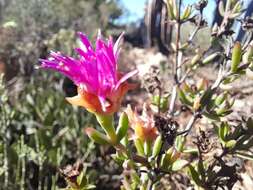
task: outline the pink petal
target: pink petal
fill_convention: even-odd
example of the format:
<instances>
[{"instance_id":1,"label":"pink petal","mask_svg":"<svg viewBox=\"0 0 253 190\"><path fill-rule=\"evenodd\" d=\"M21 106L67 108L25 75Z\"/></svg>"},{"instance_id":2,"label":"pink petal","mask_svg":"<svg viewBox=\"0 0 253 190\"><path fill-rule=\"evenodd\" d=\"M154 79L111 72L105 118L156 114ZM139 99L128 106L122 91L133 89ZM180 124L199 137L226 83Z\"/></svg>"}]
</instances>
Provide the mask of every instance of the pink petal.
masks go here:
<instances>
[{"instance_id":1,"label":"pink petal","mask_svg":"<svg viewBox=\"0 0 253 190\"><path fill-rule=\"evenodd\" d=\"M92 46L90 42L89 41L87 36L81 32L78 32L79 38L80 36L81 41L84 45L85 46L87 51L88 51L92 50Z\"/></svg>"},{"instance_id":2,"label":"pink petal","mask_svg":"<svg viewBox=\"0 0 253 190\"><path fill-rule=\"evenodd\" d=\"M134 70L128 73L121 78L117 83L115 87L115 90L117 90L120 85L128 79L133 76L137 74L138 72L137 68L136 70Z\"/></svg>"},{"instance_id":3,"label":"pink petal","mask_svg":"<svg viewBox=\"0 0 253 190\"><path fill-rule=\"evenodd\" d=\"M116 58L117 58L120 50L120 47L123 41L124 32L122 32L118 39L116 41L113 47L113 51Z\"/></svg>"}]
</instances>

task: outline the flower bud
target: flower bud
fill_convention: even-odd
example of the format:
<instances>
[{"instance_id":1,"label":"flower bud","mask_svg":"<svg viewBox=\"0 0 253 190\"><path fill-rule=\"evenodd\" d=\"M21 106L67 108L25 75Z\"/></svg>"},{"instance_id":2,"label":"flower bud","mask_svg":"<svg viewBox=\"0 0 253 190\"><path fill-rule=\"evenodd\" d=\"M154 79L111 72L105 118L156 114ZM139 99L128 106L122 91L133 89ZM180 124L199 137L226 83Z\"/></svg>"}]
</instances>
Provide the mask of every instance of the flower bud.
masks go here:
<instances>
[{"instance_id":1,"label":"flower bud","mask_svg":"<svg viewBox=\"0 0 253 190\"><path fill-rule=\"evenodd\" d=\"M232 54L231 67L231 72L236 72L238 69L238 67L240 63L242 55L242 48L240 42L236 41L238 42L235 42L235 44L233 48Z\"/></svg>"}]
</instances>

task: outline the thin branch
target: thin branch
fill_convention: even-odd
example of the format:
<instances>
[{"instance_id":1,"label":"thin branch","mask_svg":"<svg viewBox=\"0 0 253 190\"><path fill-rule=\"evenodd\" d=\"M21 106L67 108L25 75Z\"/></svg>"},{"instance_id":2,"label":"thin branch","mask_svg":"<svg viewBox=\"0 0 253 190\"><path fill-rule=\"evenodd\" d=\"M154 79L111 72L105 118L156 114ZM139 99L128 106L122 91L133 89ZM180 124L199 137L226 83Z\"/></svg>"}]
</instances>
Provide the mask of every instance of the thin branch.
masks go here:
<instances>
[{"instance_id":1,"label":"thin branch","mask_svg":"<svg viewBox=\"0 0 253 190\"><path fill-rule=\"evenodd\" d=\"M181 10L182 0L179 0L178 9L178 13L176 23L176 44L175 61L175 66L173 66L174 80L175 84L173 85L172 92L171 100L169 108L169 114L172 115L174 114L174 110L177 97L177 86L178 86L181 75L181 67L178 67L181 65L182 53L179 52L180 38L181 22L180 18Z\"/></svg>"},{"instance_id":2,"label":"thin branch","mask_svg":"<svg viewBox=\"0 0 253 190\"><path fill-rule=\"evenodd\" d=\"M189 134L195 123L199 117L201 115L199 113L195 113L191 118L186 126L184 131L176 133L178 134L176 135L180 135L187 136Z\"/></svg>"}]
</instances>

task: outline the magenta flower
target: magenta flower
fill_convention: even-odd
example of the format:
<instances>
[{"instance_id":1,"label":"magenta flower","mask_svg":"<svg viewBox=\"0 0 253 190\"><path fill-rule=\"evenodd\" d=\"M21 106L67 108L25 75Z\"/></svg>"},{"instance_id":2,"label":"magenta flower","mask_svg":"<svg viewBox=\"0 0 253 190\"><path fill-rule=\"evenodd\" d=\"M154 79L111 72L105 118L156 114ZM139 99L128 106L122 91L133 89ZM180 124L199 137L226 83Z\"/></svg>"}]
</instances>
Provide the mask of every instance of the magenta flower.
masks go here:
<instances>
[{"instance_id":1,"label":"magenta flower","mask_svg":"<svg viewBox=\"0 0 253 190\"><path fill-rule=\"evenodd\" d=\"M85 107L89 111L93 113L106 114L112 114L118 110L123 96L128 90L133 88L135 85L127 83L126 80L136 74L137 74L137 69L123 76L117 70L117 62L120 50L121 40L122 42L123 33L114 44L111 37L105 42L99 34L96 41L96 49L93 49L91 44L88 39L83 33L79 32L78 34L81 41L81 47L75 49L78 55L78 59L64 55L59 52L51 52L49 59L41 59L41 67L55 70L63 74L72 80L77 87L79 95L66 99L72 104Z\"/></svg>"}]
</instances>

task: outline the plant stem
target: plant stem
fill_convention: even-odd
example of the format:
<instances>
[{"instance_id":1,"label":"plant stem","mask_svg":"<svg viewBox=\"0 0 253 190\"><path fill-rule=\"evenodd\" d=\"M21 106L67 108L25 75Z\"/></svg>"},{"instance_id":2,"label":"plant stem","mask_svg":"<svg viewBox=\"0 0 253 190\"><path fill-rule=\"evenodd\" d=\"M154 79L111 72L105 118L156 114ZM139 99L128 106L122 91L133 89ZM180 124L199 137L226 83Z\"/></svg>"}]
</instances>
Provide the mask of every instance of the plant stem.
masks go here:
<instances>
[{"instance_id":1,"label":"plant stem","mask_svg":"<svg viewBox=\"0 0 253 190\"><path fill-rule=\"evenodd\" d=\"M180 16L182 0L179 0L178 7L178 13L176 21L176 44L175 61L175 65L173 68L175 69L174 74L174 82L175 84L173 85L172 92L171 100L169 108L169 114L172 115L174 114L175 109L175 105L177 97L177 87L179 84L179 83L181 76L181 66L180 68L182 57L182 52L179 51L180 47L179 48L180 43L180 39L181 35L180 36L181 24Z\"/></svg>"},{"instance_id":2,"label":"plant stem","mask_svg":"<svg viewBox=\"0 0 253 190\"><path fill-rule=\"evenodd\" d=\"M150 190L152 190L153 186L153 182L150 178L148 181L147 189Z\"/></svg>"},{"instance_id":3,"label":"plant stem","mask_svg":"<svg viewBox=\"0 0 253 190\"><path fill-rule=\"evenodd\" d=\"M98 122L103 129L106 133L108 137L109 137L111 142L114 144L117 142L117 137L114 126L113 116L111 115L104 115L96 114L96 118Z\"/></svg>"},{"instance_id":4,"label":"plant stem","mask_svg":"<svg viewBox=\"0 0 253 190\"><path fill-rule=\"evenodd\" d=\"M4 137L5 141L4 139L4 171L5 169L4 176L4 185L7 190L8 187L9 171L8 156L8 148L7 141L6 137Z\"/></svg>"},{"instance_id":5,"label":"plant stem","mask_svg":"<svg viewBox=\"0 0 253 190\"><path fill-rule=\"evenodd\" d=\"M3 118L3 131L4 147L4 162L3 167L5 171L4 174L4 186L7 190L8 189L9 179L9 171L8 154L8 139L6 135L7 133L7 115L4 105L2 106Z\"/></svg>"},{"instance_id":6,"label":"plant stem","mask_svg":"<svg viewBox=\"0 0 253 190\"><path fill-rule=\"evenodd\" d=\"M19 158L19 161L21 165L20 168L21 166L21 177L18 178L21 180L20 187L21 190L25 190L25 183L26 167L26 151L23 151L25 149L24 144L25 144L24 141L24 136L23 134L20 138L20 153L22 150L23 152L21 153L25 154L23 156Z\"/></svg>"},{"instance_id":7,"label":"plant stem","mask_svg":"<svg viewBox=\"0 0 253 190\"><path fill-rule=\"evenodd\" d=\"M124 153L131 159L135 162L140 163L144 166L148 167L149 168L151 167L150 164L146 158L138 155L130 155L125 146L121 144L118 144L113 147L116 149L116 150Z\"/></svg>"},{"instance_id":8,"label":"plant stem","mask_svg":"<svg viewBox=\"0 0 253 190\"><path fill-rule=\"evenodd\" d=\"M26 169L25 156L21 158L21 166L22 170L21 171L21 180L20 187L21 185L21 190L25 190L25 177Z\"/></svg>"},{"instance_id":9,"label":"plant stem","mask_svg":"<svg viewBox=\"0 0 253 190\"><path fill-rule=\"evenodd\" d=\"M38 131L35 135L36 151L38 155L39 173L38 171L38 190L42 190L42 175L43 163L43 159L41 154L40 145L38 133Z\"/></svg>"},{"instance_id":10,"label":"plant stem","mask_svg":"<svg viewBox=\"0 0 253 190\"><path fill-rule=\"evenodd\" d=\"M175 79L176 85L180 79L181 75L181 68L179 67L181 64L181 54L180 56L181 52L179 50L180 46L179 48L180 43L181 31L180 33L181 27L181 22L180 18L181 8L182 0L179 0L178 11L176 26L176 53L175 58L176 68L175 75Z\"/></svg>"},{"instance_id":11,"label":"plant stem","mask_svg":"<svg viewBox=\"0 0 253 190\"><path fill-rule=\"evenodd\" d=\"M179 135L187 136L193 127L199 116L198 114L194 114L191 118L186 126L184 131L183 131L176 134Z\"/></svg>"}]
</instances>

